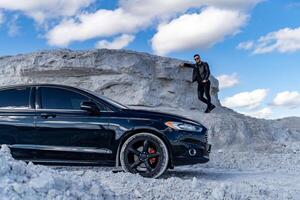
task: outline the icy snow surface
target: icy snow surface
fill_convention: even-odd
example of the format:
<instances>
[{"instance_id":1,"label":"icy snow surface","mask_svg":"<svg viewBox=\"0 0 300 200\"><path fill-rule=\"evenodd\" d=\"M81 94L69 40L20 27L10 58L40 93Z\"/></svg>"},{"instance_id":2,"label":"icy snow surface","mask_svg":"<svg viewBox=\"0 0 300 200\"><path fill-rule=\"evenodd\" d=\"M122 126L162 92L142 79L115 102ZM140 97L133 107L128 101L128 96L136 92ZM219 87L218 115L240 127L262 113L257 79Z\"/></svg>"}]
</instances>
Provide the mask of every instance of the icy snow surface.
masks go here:
<instances>
[{"instance_id":1,"label":"icy snow surface","mask_svg":"<svg viewBox=\"0 0 300 200\"><path fill-rule=\"evenodd\" d=\"M112 168L92 167L52 167L36 165L14 160L11 156L8 148L4 145L0 152L0 200L13 199L37 200L46 199L146 199L178 200L193 199L261 199L265 200L300 199L300 118L288 118L280 120L265 120L248 117L221 106L218 99L218 81L211 75L212 87L212 98L217 107L211 114L202 114L205 107L196 97L196 85L191 83L192 70L179 68L180 60L155 56L147 54L123 50L101 50L81 51L59 50L37 52L21 55L0 57L1 78L0 85L6 85L30 83L59 83L89 89L125 104L129 104L144 109L153 109L182 115L199 121L209 128L209 140L213 145L210 163L203 165L199 165L179 167L169 171L159 179L147 179L134 174L119 173L115 174L111 172Z\"/></svg>"},{"instance_id":2,"label":"icy snow surface","mask_svg":"<svg viewBox=\"0 0 300 200\"><path fill-rule=\"evenodd\" d=\"M11 156L7 146L3 146L0 152L0 199L110 199L159 199L163 200L170 199L188 200L201 199L238 199L261 199L265 200L300 199L300 151L299 128L294 126L287 131L286 121L280 125L275 121L259 120L245 117L226 110L226 114L222 114L222 110L217 109L214 113L206 115L198 111L173 110L168 108L160 108L161 111L171 112L184 115L202 122L211 129L209 139L214 144L212 150L210 163L189 166L177 167L173 170L169 170L159 179L147 179L134 174L122 173L112 173L112 168L98 167L87 167L41 166L14 160Z\"/></svg>"},{"instance_id":3,"label":"icy snow surface","mask_svg":"<svg viewBox=\"0 0 300 200\"><path fill-rule=\"evenodd\" d=\"M117 195L99 181L95 179L87 179L83 176L74 172L59 172L48 167L36 165L31 163L27 164L22 161L17 161L13 159L7 146L3 145L0 151L0 200L13 199L31 199L29 200L53 199L123 199L121 195Z\"/></svg>"},{"instance_id":4,"label":"icy snow surface","mask_svg":"<svg viewBox=\"0 0 300 200\"><path fill-rule=\"evenodd\" d=\"M274 200L291 199L300 200L300 142L292 143L274 143L267 146L256 145L253 151L240 151L234 148L214 150L211 156L211 160L208 164L178 167L173 170L169 170L161 179L149 179L141 177L137 175L120 172L115 174L111 172L111 168L93 167L50 167L28 164L21 161L17 161L12 158L7 147L3 146L0 152L0 199L181 199L267 199Z\"/></svg>"}]
</instances>

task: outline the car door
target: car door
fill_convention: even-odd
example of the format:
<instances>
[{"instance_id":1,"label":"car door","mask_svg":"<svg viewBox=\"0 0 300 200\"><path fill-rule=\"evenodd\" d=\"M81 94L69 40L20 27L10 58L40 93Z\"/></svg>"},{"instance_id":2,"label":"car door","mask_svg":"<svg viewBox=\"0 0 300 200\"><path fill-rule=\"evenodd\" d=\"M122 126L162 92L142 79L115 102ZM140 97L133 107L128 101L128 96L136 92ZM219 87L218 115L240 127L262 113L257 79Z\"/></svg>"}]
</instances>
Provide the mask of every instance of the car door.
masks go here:
<instances>
[{"instance_id":1,"label":"car door","mask_svg":"<svg viewBox=\"0 0 300 200\"><path fill-rule=\"evenodd\" d=\"M35 120L34 97L34 91L31 87L22 86L18 87L12 87L0 90L0 144L7 144L11 148L12 154L15 158L28 158L29 152L21 148L24 145L30 145L35 142L30 139L35 133L35 126L34 122Z\"/></svg>"},{"instance_id":2,"label":"car door","mask_svg":"<svg viewBox=\"0 0 300 200\"><path fill-rule=\"evenodd\" d=\"M37 117L36 122L36 128L38 136L38 147L40 154L39 160L52 162L52 161L68 163L78 162L79 163L89 163L97 161L97 163L108 163L112 157L112 153L111 144L114 137L114 132L109 129L109 117L105 114L108 112L99 102L95 102L100 110L100 114L92 114L79 108L82 101L95 101L94 99L76 90L50 86L44 86L42 87L37 87L37 106L36 113Z\"/></svg>"}]
</instances>

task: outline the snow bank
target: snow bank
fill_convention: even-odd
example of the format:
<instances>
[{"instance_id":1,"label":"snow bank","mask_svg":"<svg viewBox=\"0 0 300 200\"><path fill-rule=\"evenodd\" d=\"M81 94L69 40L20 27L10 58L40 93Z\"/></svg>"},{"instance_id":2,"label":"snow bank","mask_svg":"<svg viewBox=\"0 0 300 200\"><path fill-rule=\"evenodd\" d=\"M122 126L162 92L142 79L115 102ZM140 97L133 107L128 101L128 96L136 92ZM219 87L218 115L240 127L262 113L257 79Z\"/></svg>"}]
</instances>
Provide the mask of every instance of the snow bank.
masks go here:
<instances>
[{"instance_id":1,"label":"snow bank","mask_svg":"<svg viewBox=\"0 0 300 200\"><path fill-rule=\"evenodd\" d=\"M0 199L100 199L138 199L149 200L158 199L163 200L167 199L186 200L203 199L207 200L230 199L253 199L276 200L287 199L296 200L300 199L300 142L294 143L271 143L266 146L256 145L253 151L245 151L241 152L237 149L221 149L212 153L211 161L205 165L198 165L179 167L169 171L161 179L147 179L135 174L123 173L112 174L110 168L92 167L49 167L30 164L21 161L17 161L12 158L7 147L3 146L0 152Z\"/></svg>"},{"instance_id":2,"label":"snow bank","mask_svg":"<svg viewBox=\"0 0 300 200\"><path fill-rule=\"evenodd\" d=\"M271 143L267 145L258 145L260 144L253 145L253 150L241 151L240 149L232 148L220 149L212 152L210 155L211 160L206 164L201 166L201 167L225 169L252 170L270 170L278 172L280 171L287 172L296 172L300 174L300 142L289 142L287 143Z\"/></svg>"},{"instance_id":3,"label":"snow bank","mask_svg":"<svg viewBox=\"0 0 300 200\"><path fill-rule=\"evenodd\" d=\"M184 116L188 118L193 119L200 122L208 128L209 132L208 134L210 143L213 145L213 149L230 148L233 146L242 150L253 150L253 146L260 144L267 148L269 143L280 143L285 142L300 141L300 125L300 118L293 118L292 123L285 119L279 120L266 120L253 118L242 115L224 107L217 107L211 114L206 114L197 110L175 109L168 107L149 108L139 106L141 107L132 107L136 108L160 111Z\"/></svg>"},{"instance_id":4,"label":"snow bank","mask_svg":"<svg viewBox=\"0 0 300 200\"><path fill-rule=\"evenodd\" d=\"M12 158L9 148L4 145L0 151L0 195L1 199L28 199L32 200L49 199L101 199L120 199L123 197L118 196L106 187L104 187L98 180L87 180L73 173L65 172L59 172L44 166L35 165L31 163L27 164L22 161L17 161Z\"/></svg>"},{"instance_id":5,"label":"snow bank","mask_svg":"<svg viewBox=\"0 0 300 200\"><path fill-rule=\"evenodd\" d=\"M178 67L182 60L156 56L148 54L125 50L110 50L106 49L82 51L64 50L41 51L13 56L0 57L0 86L8 85L32 83L57 83L89 89L105 96L110 97L124 104L134 106L145 109L155 109L158 111L165 111L183 115L199 121L209 128L209 136L214 148L222 148L234 145L238 145L241 148L257 143L263 143L300 140L300 118L291 118L280 120L265 120L248 117L221 106L218 97L218 81L211 75L211 92L213 103L218 107L210 114L203 114L206 105L198 100L196 92L196 84L191 83L192 70Z\"/></svg>"},{"instance_id":6,"label":"snow bank","mask_svg":"<svg viewBox=\"0 0 300 200\"><path fill-rule=\"evenodd\" d=\"M123 173L113 174L102 169L97 168L85 170L85 173L81 173L83 178L92 181L96 180L108 187L117 194L122 195L132 194L131 198L147 200L154 199L159 199L163 200L168 199L188 200L201 199L209 200L230 199L236 199L240 200L249 199L279 200L286 199L296 200L300 199L300 142L296 143L271 143L267 145L256 145L252 151L246 151L240 152L239 149L233 148L222 149L212 152L211 161L205 165L195 165L178 167L174 170L170 170L160 179L146 179L137 175ZM71 168L60 168L59 170L66 171L70 171ZM81 168L79 172L85 169Z\"/></svg>"},{"instance_id":7,"label":"snow bank","mask_svg":"<svg viewBox=\"0 0 300 200\"><path fill-rule=\"evenodd\" d=\"M192 73L192 69L180 69L179 64L184 61L175 59L157 56L133 51L122 50L97 49L85 51L74 51L63 49L58 50L42 51L26 54L21 54L13 56L0 57L0 67L1 71L0 78L0 85L7 85L29 83L57 83L80 87L92 90L125 104L136 105L161 106L166 106L176 108L180 107L189 108L200 108L205 109L205 105L200 103L196 95L185 95L188 94L195 94L196 86L191 83ZM212 99L216 105L220 105L217 95L218 91L218 83L217 79L211 76Z\"/></svg>"}]
</instances>

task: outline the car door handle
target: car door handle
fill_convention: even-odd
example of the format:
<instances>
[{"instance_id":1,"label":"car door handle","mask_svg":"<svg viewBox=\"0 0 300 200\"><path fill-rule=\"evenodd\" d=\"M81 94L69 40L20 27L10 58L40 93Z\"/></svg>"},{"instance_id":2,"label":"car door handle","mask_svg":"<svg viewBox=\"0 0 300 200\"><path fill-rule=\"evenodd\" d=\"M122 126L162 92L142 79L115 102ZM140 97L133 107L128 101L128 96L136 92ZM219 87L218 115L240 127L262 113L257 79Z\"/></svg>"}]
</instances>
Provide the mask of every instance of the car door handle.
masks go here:
<instances>
[{"instance_id":1,"label":"car door handle","mask_svg":"<svg viewBox=\"0 0 300 200\"><path fill-rule=\"evenodd\" d=\"M41 113L41 118L46 119L51 118L55 118L56 116L56 114L52 113Z\"/></svg>"}]
</instances>

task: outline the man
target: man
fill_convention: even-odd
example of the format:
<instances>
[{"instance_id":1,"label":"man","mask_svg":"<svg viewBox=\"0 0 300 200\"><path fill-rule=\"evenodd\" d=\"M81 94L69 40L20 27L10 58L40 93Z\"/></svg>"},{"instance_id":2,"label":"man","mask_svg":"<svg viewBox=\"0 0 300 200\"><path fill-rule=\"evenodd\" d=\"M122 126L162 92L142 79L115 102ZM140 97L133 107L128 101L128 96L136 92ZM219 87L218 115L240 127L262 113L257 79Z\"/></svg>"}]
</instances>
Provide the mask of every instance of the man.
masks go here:
<instances>
[{"instance_id":1,"label":"man","mask_svg":"<svg viewBox=\"0 0 300 200\"><path fill-rule=\"evenodd\" d=\"M204 113L208 113L214 109L215 107L216 106L211 103L210 89L210 85L211 85L209 78L210 74L210 71L208 63L204 62L202 62L199 54L195 54L194 56L195 64L184 63L180 64L180 67L184 67L193 68L193 77L192 81L194 82L197 81L198 83L198 96L199 100L200 100L206 104L207 104L207 108ZM204 98L204 94L205 94L206 98Z\"/></svg>"}]
</instances>

